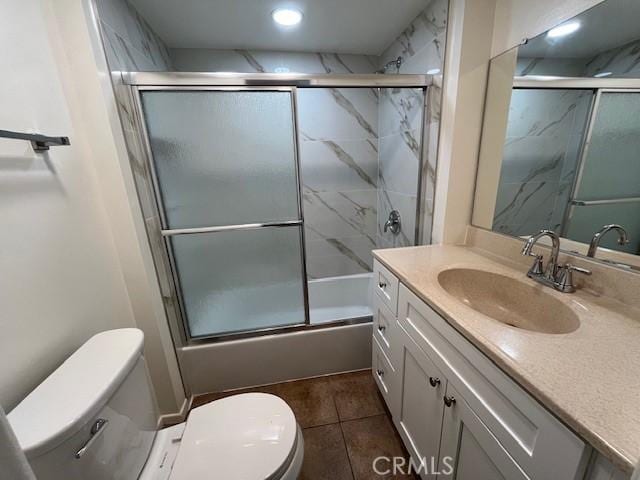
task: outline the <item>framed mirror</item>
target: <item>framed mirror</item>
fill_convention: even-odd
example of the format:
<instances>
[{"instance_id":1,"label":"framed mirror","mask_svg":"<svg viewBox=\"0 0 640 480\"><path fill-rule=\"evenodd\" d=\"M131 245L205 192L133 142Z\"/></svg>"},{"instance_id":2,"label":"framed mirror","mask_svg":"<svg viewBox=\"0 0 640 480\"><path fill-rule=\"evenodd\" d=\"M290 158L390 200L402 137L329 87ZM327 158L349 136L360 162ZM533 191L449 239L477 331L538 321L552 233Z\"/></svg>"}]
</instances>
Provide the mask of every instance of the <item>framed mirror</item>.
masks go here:
<instances>
[{"instance_id":1,"label":"framed mirror","mask_svg":"<svg viewBox=\"0 0 640 480\"><path fill-rule=\"evenodd\" d=\"M493 59L490 64L472 224L511 236L526 237L543 229L553 229L563 237L562 249L589 256L640 273L640 124L640 22L640 3L635 0L608 0Z\"/></svg>"}]
</instances>

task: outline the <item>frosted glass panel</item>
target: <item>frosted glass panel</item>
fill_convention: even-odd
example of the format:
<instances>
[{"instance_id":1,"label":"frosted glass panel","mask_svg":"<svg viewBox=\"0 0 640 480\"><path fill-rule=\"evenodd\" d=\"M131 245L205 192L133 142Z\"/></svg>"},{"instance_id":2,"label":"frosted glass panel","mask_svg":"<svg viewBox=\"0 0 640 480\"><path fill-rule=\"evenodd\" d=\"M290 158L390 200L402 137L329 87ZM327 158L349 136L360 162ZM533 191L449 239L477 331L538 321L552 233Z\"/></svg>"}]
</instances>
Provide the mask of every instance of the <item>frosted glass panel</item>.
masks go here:
<instances>
[{"instance_id":1,"label":"frosted glass panel","mask_svg":"<svg viewBox=\"0 0 640 480\"><path fill-rule=\"evenodd\" d=\"M582 200L611 199L640 196L640 134L640 93L603 93L601 96L579 187L576 198Z\"/></svg>"},{"instance_id":2,"label":"frosted glass panel","mask_svg":"<svg viewBox=\"0 0 640 480\"><path fill-rule=\"evenodd\" d=\"M576 206L573 211L567 233L568 238L588 244L596 231L605 225L614 223L622 225L628 232L630 239L630 243L623 246L617 245L617 232L612 232L603 237L600 246L610 249L629 252L635 254L640 254L640 202L627 203L587 206Z\"/></svg>"},{"instance_id":3,"label":"frosted glass panel","mask_svg":"<svg viewBox=\"0 0 640 480\"><path fill-rule=\"evenodd\" d=\"M253 330L286 325L304 323L305 319L300 234L300 227L285 227L172 236L171 243L180 281L190 336L195 337Z\"/></svg>"},{"instance_id":4,"label":"frosted glass panel","mask_svg":"<svg viewBox=\"0 0 640 480\"><path fill-rule=\"evenodd\" d=\"M166 216L168 229L298 220L298 192L295 163L295 148L291 92L269 91L147 91L142 93L142 103Z\"/></svg>"}]
</instances>

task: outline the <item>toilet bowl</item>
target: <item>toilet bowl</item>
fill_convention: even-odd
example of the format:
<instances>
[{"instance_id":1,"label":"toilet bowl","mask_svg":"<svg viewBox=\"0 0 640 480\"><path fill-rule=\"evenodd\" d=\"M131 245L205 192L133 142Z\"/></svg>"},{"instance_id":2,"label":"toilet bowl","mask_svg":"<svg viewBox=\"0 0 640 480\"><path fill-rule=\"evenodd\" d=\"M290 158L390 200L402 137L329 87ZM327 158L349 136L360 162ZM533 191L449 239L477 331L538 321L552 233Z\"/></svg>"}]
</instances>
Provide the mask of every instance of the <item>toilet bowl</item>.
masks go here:
<instances>
[{"instance_id":1,"label":"toilet bowl","mask_svg":"<svg viewBox=\"0 0 640 480\"><path fill-rule=\"evenodd\" d=\"M120 329L100 333L91 338L8 414L8 419L38 479L43 480L169 480L212 479L237 480L268 479L293 480L298 477L302 464L304 445L300 428L290 407L280 398L270 394L253 393L230 396L193 409L184 423L160 430L156 429L157 411L142 351L143 335L139 329Z\"/></svg>"}]
</instances>

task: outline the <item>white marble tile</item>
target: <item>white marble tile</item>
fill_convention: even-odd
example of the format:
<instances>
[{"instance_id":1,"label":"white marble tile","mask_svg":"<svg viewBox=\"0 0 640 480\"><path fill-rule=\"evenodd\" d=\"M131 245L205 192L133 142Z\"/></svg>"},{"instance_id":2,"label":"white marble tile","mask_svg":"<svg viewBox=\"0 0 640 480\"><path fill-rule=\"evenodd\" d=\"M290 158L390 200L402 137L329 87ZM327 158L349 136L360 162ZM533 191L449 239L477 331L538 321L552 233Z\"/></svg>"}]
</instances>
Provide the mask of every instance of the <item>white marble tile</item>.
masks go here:
<instances>
[{"instance_id":1,"label":"white marble tile","mask_svg":"<svg viewBox=\"0 0 640 480\"><path fill-rule=\"evenodd\" d=\"M372 94L370 89L350 89L321 88L317 89L298 89L298 122L300 135L302 140L348 140L377 139L378 109L377 99Z\"/></svg>"},{"instance_id":2,"label":"white marble tile","mask_svg":"<svg viewBox=\"0 0 640 480\"><path fill-rule=\"evenodd\" d=\"M339 191L369 189L377 187L378 177L378 155L376 142L371 140L336 141L329 140L317 141L304 141L300 141L300 157L302 169L302 181L304 185L315 191Z\"/></svg>"},{"instance_id":3,"label":"white marble tile","mask_svg":"<svg viewBox=\"0 0 640 480\"><path fill-rule=\"evenodd\" d=\"M262 72L271 73L371 73L376 69L377 58L372 56L325 53L286 52L259 50L226 50L187 48L181 49L170 49L170 55L175 66L178 71L228 71L246 73Z\"/></svg>"},{"instance_id":4,"label":"white marble tile","mask_svg":"<svg viewBox=\"0 0 640 480\"><path fill-rule=\"evenodd\" d=\"M640 40L636 40L623 46L600 53L588 62L584 71L585 76L591 76L604 71L613 73L612 77L617 77L636 78L640 76L640 57L637 55L640 50Z\"/></svg>"},{"instance_id":5,"label":"white marble tile","mask_svg":"<svg viewBox=\"0 0 640 480\"><path fill-rule=\"evenodd\" d=\"M335 276L371 271L373 261L371 252L376 246L373 239L363 236L358 237L336 238L329 238L318 240L306 240L307 273L312 278Z\"/></svg>"},{"instance_id":6,"label":"white marble tile","mask_svg":"<svg viewBox=\"0 0 640 480\"><path fill-rule=\"evenodd\" d=\"M415 196L404 195L380 189L378 191L378 227L377 234L387 245L395 247L410 246L415 244L415 228L417 201ZM395 236L391 231L384 232L384 223L387 221L389 214L393 210L398 210L401 220L401 230L399 234Z\"/></svg>"},{"instance_id":7,"label":"white marble tile","mask_svg":"<svg viewBox=\"0 0 640 480\"><path fill-rule=\"evenodd\" d=\"M307 259L307 276L311 279L323 278L357 274L369 272L371 268L365 268L361 263L343 255L331 255L333 256L313 257Z\"/></svg>"},{"instance_id":8,"label":"white marble tile","mask_svg":"<svg viewBox=\"0 0 640 480\"><path fill-rule=\"evenodd\" d=\"M376 231L377 211L377 197L375 189L358 191L342 192L316 192L304 187L303 192L303 203L306 231L306 239L315 240L327 238L340 238L364 235L373 239Z\"/></svg>"},{"instance_id":9,"label":"white marble tile","mask_svg":"<svg viewBox=\"0 0 640 480\"><path fill-rule=\"evenodd\" d=\"M572 134L578 133L574 130L577 111L584 115L585 110L584 105L585 98L591 98L591 92L580 90L514 90L511 99L506 137L546 136L567 137Z\"/></svg>"},{"instance_id":10,"label":"white marble tile","mask_svg":"<svg viewBox=\"0 0 640 480\"><path fill-rule=\"evenodd\" d=\"M535 182L550 180L558 181L563 168L568 140L565 136L557 137L547 136L543 137L530 136L517 138L507 138L505 142L500 179L500 184Z\"/></svg>"},{"instance_id":11,"label":"white marble tile","mask_svg":"<svg viewBox=\"0 0 640 480\"><path fill-rule=\"evenodd\" d=\"M551 225L559 184L555 182L541 182L502 184L497 196L494 218L494 229L502 225L525 225L527 234L534 233Z\"/></svg>"},{"instance_id":12,"label":"white marble tile","mask_svg":"<svg viewBox=\"0 0 640 480\"><path fill-rule=\"evenodd\" d=\"M423 73L432 68L442 68L444 55L444 48L446 37L446 26L448 14L448 0L431 0L427 6L380 56L380 66L398 56L402 56L405 62L401 68L400 73Z\"/></svg>"},{"instance_id":13,"label":"white marble tile","mask_svg":"<svg viewBox=\"0 0 640 480\"><path fill-rule=\"evenodd\" d=\"M420 150L420 142L419 131L408 131L381 138L379 142L379 180L378 184L380 188L402 194L416 196L417 194Z\"/></svg>"},{"instance_id":14,"label":"white marble tile","mask_svg":"<svg viewBox=\"0 0 640 480\"><path fill-rule=\"evenodd\" d=\"M380 90L378 128L379 136L382 137L405 131L420 129L423 118L424 93L422 89L402 88L384 88Z\"/></svg>"}]
</instances>

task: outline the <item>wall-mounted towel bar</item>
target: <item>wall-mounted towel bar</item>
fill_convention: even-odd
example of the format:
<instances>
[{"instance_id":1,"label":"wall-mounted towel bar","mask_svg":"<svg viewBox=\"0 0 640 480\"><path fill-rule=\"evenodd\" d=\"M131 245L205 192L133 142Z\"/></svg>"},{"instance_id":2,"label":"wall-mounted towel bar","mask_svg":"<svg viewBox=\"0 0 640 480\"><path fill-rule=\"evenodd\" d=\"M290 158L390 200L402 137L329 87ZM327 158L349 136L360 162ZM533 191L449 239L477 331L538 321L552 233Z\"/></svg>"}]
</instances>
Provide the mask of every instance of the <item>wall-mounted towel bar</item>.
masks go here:
<instances>
[{"instance_id":1,"label":"wall-mounted towel bar","mask_svg":"<svg viewBox=\"0 0 640 480\"><path fill-rule=\"evenodd\" d=\"M50 146L55 146L70 145L69 137L54 137L37 134L24 133L5 130L0 130L0 138L6 138L24 140L30 141L35 152L42 152L48 150Z\"/></svg>"}]
</instances>

